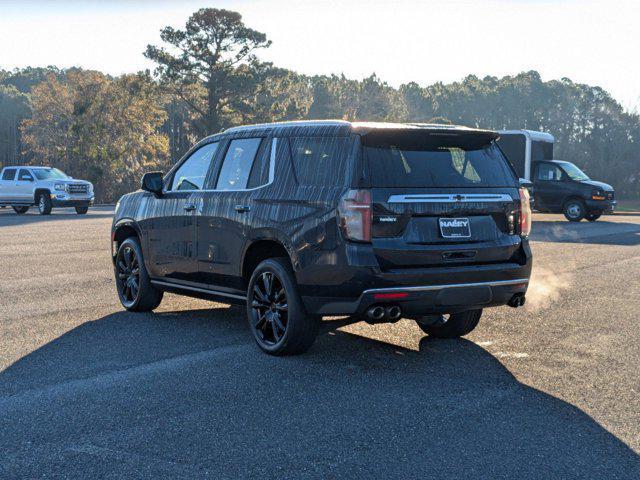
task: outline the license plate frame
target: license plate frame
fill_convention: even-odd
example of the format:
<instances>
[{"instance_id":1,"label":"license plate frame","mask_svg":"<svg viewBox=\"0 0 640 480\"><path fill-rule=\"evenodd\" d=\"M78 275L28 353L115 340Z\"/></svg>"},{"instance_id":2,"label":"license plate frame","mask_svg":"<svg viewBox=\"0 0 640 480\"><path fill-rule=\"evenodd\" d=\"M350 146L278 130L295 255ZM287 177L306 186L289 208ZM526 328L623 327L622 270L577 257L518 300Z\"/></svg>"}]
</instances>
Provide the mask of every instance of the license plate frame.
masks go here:
<instances>
[{"instance_id":1,"label":"license plate frame","mask_svg":"<svg viewBox=\"0 0 640 480\"><path fill-rule=\"evenodd\" d=\"M438 223L441 236L448 239L460 239L471 238L471 231L469 218L463 217L452 218L446 217L444 218L439 218Z\"/></svg>"}]
</instances>

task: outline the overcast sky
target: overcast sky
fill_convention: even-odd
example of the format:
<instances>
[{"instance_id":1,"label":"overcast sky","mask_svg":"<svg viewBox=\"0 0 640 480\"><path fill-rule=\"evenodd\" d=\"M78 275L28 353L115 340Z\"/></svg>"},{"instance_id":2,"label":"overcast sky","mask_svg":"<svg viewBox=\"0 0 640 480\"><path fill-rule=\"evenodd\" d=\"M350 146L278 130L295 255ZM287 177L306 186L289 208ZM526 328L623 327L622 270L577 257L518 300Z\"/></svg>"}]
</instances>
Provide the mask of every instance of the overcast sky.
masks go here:
<instances>
[{"instance_id":1,"label":"overcast sky","mask_svg":"<svg viewBox=\"0 0 640 480\"><path fill-rule=\"evenodd\" d=\"M194 1L148 0L129 1L69 0L0 0L0 68L54 65L61 67L80 66L117 74L154 67L141 55L148 43L159 43L159 29L166 25L182 27L189 14L203 6L239 10L248 26L266 33L273 42L272 47L259 53L262 59L307 74L343 73L350 78L361 78L373 73L394 86L410 81L425 85L438 81L448 82L458 80L468 74L500 76L533 69L538 70L545 80L566 77L578 82L602 86L627 108L640 109L640 1L521 0L431 1L352 0L343 2L307 0L301 1L277 0Z\"/></svg>"}]
</instances>

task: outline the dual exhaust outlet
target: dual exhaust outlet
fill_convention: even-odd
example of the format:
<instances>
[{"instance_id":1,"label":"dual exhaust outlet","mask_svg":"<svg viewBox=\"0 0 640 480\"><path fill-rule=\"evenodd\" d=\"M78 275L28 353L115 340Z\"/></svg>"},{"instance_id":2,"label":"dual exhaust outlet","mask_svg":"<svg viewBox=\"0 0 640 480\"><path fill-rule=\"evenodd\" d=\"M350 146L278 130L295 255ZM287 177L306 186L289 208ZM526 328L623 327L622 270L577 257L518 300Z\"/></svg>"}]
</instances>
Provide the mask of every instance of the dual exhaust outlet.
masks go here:
<instances>
[{"instance_id":1,"label":"dual exhaust outlet","mask_svg":"<svg viewBox=\"0 0 640 480\"><path fill-rule=\"evenodd\" d=\"M370 323L378 323L390 321L393 322L398 321L402 315L402 311L400 306L396 305L372 305L366 312L366 321Z\"/></svg>"},{"instance_id":2,"label":"dual exhaust outlet","mask_svg":"<svg viewBox=\"0 0 640 480\"><path fill-rule=\"evenodd\" d=\"M511 298L507 304L509 306L513 308L516 308L521 307L525 304L526 300L525 294L523 293L515 293Z\"/></svg>"},{"instance_id":3,"label":"dual exhaust outlet","mask_svg":"<svg viewBox=\"0 0 640 480\"><path fill-rule=\"evenodd\" d=\"M369 323L397 322L402 316L402 310L400 306L395 304L387 305L378 304L372 306L367 309L365 319ZM525 293L515 293L508 302L507 305L514 308L522 307L526 301Z\"/></svg>"}]
</instances>

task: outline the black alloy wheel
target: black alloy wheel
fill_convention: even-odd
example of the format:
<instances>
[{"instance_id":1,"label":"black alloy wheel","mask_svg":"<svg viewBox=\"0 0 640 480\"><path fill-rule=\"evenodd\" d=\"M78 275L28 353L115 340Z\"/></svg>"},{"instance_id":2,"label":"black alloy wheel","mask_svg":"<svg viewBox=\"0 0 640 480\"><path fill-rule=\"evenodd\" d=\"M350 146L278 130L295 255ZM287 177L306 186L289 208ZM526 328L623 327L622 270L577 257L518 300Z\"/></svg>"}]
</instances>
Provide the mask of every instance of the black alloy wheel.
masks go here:
<instances>
[{"instance_id":1,"label":"black alloy wheel","mask_svg":"<svg viewBox=\"0 0 640 480\"><path fill-rule=\"evenodd\" d=\"M256 342L261 349L270 355L291 355L303 353L308 350L313 343L317 335L321 318L316 315L311 315L307 312L299 294L295 276L289 258L275 257L263 261L253 270L247 291L247 317L250 328Z\"/></svg>"},{"instance_id":2,"label":"black alloy wheel","mask_svg":"<svg viewBox=\"0 0 640 480\"><path fill-rule=\"evenodd\" d=\"M122 303L126 308L135 304L139 294L140 288L140 264L135 251L130 245L125 245L119 250L116 261L116 278L119 296Z\"/></svg>"},{"instance_id":3,"label":"black alloy wheel","mask_svg":"<svg viewBox=\"0 0 640 480\"><path fill-rule=\"evenodd\" d=\"M151 312L159 306L163 297L163 291L154 287L151 282L145 266L143 254L139 241L136 237L128 237L119 245L115 260L114 271L118 296L122 304L128 311L137 312Z\"/></svg>"},{"instance_id":4,"label":"black alloy wheel","mask_svg":"<svg viewBox=\"0 0 640 480\"><path fill-rule=\"evenodd\" d=\"M282 282L274 272L268 271L264 271L260 276L255 283L252 294L251 302L253 326L259 342L263 343L268 346L273 346L282 340L287 330L288 322L288 305L286 292Z\"/></svg>"},{"instance_id":5,"label":"black alloy wheel","mask_svg":"<svg viewBox=\"0 0 640 480\"><path fill-rule=\"evenodd\" d=\"M426 315L416 320L419 327L422 331L435 338L449 339L456 338L466 335L475 329L478 324L482 314L482 309L477 309L445 315Z\"/></svg>"}]
</instances>

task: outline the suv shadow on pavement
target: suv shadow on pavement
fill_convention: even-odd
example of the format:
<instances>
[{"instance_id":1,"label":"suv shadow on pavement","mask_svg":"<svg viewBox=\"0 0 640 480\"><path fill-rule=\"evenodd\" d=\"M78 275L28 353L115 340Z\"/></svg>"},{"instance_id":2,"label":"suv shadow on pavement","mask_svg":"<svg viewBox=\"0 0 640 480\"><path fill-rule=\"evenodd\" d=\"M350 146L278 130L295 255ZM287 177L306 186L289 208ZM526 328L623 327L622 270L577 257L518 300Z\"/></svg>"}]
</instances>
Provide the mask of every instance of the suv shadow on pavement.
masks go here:
<instances>
[{"instance_id":1,"label":"suv shadow on pavement","mask_svg":"<svg viewBox=\"0 0 640 480\"><path fill-rule=\"evenodd\" d=\"M0 464L0 477L64 477L208 478L270 477L291 478L412 478L429 476L445 478L640 478L640 456L582 411L561 400L520 383L494 356L468 340L447 341L422 338L418 352L333 329L341 323L326 324L327 331L305 356L277 358L263 355L250 339L239 308L220 309L150 314L115 313L83 324L29 354L0 373L0 450L4 459Z\"/></svg>"}]
</instances>

